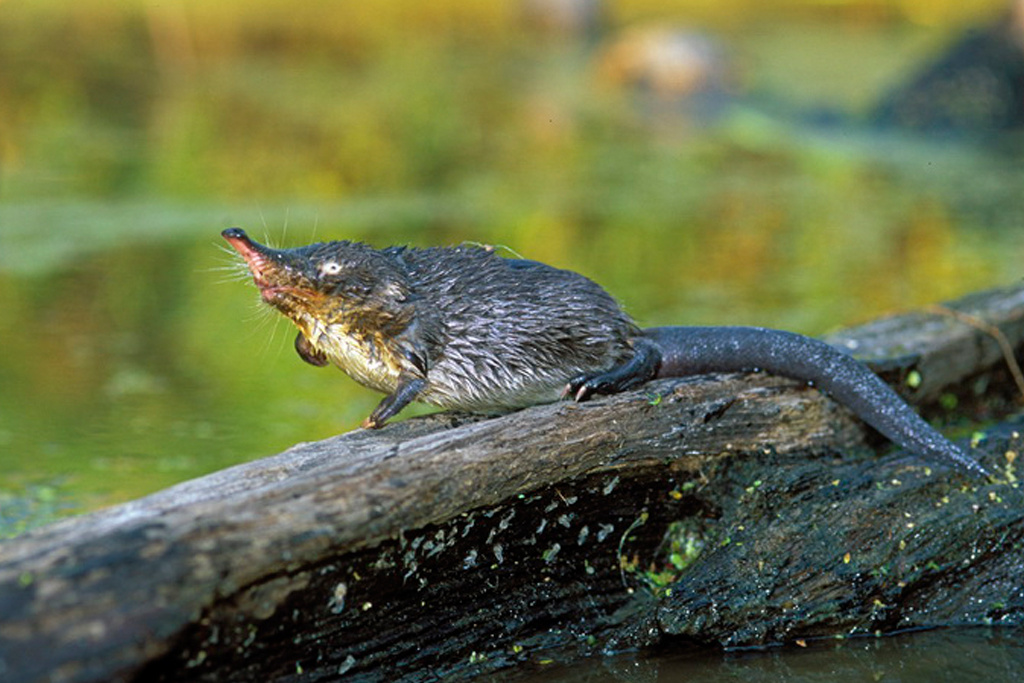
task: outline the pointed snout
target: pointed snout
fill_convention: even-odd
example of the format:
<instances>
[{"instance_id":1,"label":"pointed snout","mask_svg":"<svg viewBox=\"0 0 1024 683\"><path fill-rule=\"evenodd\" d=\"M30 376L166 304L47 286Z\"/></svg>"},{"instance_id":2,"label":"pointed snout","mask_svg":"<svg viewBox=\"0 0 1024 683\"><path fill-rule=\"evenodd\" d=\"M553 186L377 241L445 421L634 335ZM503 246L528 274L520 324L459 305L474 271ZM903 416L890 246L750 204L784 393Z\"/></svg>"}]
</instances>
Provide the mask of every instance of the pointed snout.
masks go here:
<instances>
[{"instance_id":1,"label":"pointed snout","mask_svg":"<svg viewBox=\"0 0 1024 683\"><path fill-rule=\"evenodd\" d=\"M254 242L242 228L235 227L222 230L221 234L230 245L244 257L247 261L251 261L252 257L265 251L264 247L258 243Z\"/></svg>"},{"instance_id":2,"label":"pointed snout","mask_svg":"<svg viewBox=\"0 0 1024 683\"><path fill-rule=\"evenodd\" d=\"M251 271L256 283L261 289L267 286L265 276L269 265L275 260L274 256L276 252L251 239L242 228L232 227L222 231L221 234L225 239L243 258Z\"/></svg>"}]
</instances>

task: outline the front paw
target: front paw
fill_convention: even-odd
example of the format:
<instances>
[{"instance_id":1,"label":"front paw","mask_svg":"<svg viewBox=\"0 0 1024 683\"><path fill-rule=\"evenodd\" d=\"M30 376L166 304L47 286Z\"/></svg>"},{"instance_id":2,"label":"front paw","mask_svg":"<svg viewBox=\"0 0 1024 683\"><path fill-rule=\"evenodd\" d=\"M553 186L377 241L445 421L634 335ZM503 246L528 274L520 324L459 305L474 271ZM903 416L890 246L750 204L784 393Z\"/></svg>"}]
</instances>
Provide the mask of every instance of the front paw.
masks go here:
<instances>
[{"instance_id":1,"label":"front paw","mask_svg":"<svg viewBox=\"0 0 1024 683\"><path fill-rule=\"evenodd\" d=\"M363 420L360 426L365 429L379 429L385 425L385 421L379 421L371 415Z\"/></svg>"}]
</instances>

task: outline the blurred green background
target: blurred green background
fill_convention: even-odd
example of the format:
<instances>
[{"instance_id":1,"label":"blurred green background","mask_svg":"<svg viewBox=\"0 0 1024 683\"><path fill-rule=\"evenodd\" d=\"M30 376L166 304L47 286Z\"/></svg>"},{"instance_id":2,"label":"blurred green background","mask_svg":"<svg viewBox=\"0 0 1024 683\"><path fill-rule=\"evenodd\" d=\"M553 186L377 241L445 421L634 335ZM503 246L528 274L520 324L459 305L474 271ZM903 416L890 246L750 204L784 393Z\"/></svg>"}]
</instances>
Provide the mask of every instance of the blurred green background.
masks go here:
<instances>
[{"instance_id":1,"label":"blurred green background","mask_svg":"<svg viewBox=\"0 0 1024 683\"><path fill-rule=\"evenodd\" d=\"M0 521L15 531L41 519L127 500L204 473L354 428L380 398L333 370L315 370L295 357L289 324L261 309L252 286L230 278L218 231L237 224L280 246L333 238L426 245L471 241L505 245L526 257L581 271L609 288L642 324L763 324L813 334L1020 278L1024 174L1017 136L937 136L872 126L873 105L966 30L994 20L1005 6L993 0L695 0L575 3L598 10L567 21L541 0L222 1L0 0Z\"/></svg>"}]
</instances>

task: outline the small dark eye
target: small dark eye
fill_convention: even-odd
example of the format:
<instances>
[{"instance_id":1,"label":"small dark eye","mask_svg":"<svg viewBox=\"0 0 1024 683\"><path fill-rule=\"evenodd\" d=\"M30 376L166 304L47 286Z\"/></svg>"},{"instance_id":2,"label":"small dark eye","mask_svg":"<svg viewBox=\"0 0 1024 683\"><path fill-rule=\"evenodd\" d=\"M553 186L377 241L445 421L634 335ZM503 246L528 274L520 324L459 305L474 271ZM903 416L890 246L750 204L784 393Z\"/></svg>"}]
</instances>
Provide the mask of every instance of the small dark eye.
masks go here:
<instances>
[{"instance_id":1,"label":"small dark eye","mask_svg":"<svg viewBox=\"0 0 1024 683\"><path fill-rule=\"evenodd\" d=\"M332 261L323 262L319 267L320 275L336 275L340 273L343 267L339 263Z\"/></svg>"}]
</instances>

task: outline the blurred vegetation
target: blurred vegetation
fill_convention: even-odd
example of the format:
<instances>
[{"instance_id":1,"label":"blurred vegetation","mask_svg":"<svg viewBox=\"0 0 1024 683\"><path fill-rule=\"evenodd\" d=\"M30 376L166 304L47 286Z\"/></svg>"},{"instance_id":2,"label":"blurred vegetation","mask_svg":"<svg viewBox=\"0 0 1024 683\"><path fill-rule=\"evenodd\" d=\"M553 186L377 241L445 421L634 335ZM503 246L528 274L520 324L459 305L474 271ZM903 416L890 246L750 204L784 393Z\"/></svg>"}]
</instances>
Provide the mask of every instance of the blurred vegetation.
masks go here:
<instances>
[{"instance_id":1,"label":"blurred vegetation","mask_svg":"<svg viewBox=\"0 0 1024 683\"><path fill-rule=\"evenodd\" d=\"M74 511L72 505L63 499L64 495L58 485L32 485L25 492L16 494L0 489L0 540L13 537L35 528L52 522Z\"/></svg>"},{"instance_id":2,"label":"blurred vegetation","mask_svg":"<svg viewBox=\"0 0 1024 683\"><path fill-rule=\"evenodd\" d=\"M0 469L12 488L65 473L86 507L139 495L194 475L356 426L379 398L333 372L304 367L290 349L293 333L284 322L256 313L252 289L219 273L228 258L214 247L219 229L236 223L288 245L333 236L387 243L442 244L467 240L507 245L520 254L584 272L611 289L642 323L762 323L810 333L1019 278L1024 170L1007 150L878 134L859 125L857 117L951 35L1002 10L997 0L800 1L690 0L607 2L596 26L574 32L540 27L525 15L523 2L385 0L372 3L251 1L0 0L0 437ZM727 103L707 120L691 117L677 101L606 79L603 60L627 27L676 26L714 36L727 56ZM838 125L814 125L805 114L820 111L842 119Z\"/></svg>"},{"instance_id":3,"label":"blurred vegetation","mask_svg":"<svg viewBox=\"0 0 1024 683\"><path fill-rule=\"evenodd\" d=\"M592 49L585 41L553 41L524 28L518 2L384 0L371 5L314 0L297 4L270 0L214 3L85 0L71 5L53 0L6 0L0 8L0 137L4 141L2 186L5 197L50 197L71 194L112 197L146 193L175 196L340 198L416 188L422 193L465 185L473 171L485 167L481 193L520 168L535 168L539 186L546 174L568 183L593 159L607 159L610 138L618 148L626 135L644 155L645 143L664 144L631 127L619 94L594 87ZM842 34L912 20L951 28L984 18L1003 5L993 0L892 2L647 0L606 4L609 27L643 21L696 22L734 36L769 30L783 18L830 20ZM850 55L841 48L851 36L823 34L820 46L798 45L797 56L781 70L787 80L830 82L844 90L870 92L880 63L898 56L875 50L862 51L873 62L846 65L846 74L826 71ZM618 166L645 159L610 159Z\"/></svg>"}]
</instances>

